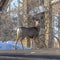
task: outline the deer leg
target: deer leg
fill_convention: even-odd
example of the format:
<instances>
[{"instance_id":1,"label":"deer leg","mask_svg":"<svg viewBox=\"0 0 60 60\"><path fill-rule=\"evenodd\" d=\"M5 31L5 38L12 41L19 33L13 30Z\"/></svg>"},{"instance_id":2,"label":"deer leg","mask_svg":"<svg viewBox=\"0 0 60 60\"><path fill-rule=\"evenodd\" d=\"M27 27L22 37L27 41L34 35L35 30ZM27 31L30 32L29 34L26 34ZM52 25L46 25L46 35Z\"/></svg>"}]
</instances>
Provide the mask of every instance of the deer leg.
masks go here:
<instances>
[{"instance_id":1,"label":"deer leg","mask_svg":"<svg viewBox=\"0 0 60 60\"><path fill-rule=\"evenodd\" d=\"M32 49L36 49L36 45L35 36L32 40Z\"/></svg>"},{"instance_id":2,"label":"deer leg","mask_svg":"<svg viewBox=\"0 0 60 60\"><path fill-rule=\"evenodd\" d=\"M24 45L23 47L22 39L21 42L23 50L24 50Z\"/></svg>"},{"instance_id":3,"label":"deer leg","mask_svg":"<svg viewBox=\"0 0 60 60\"><path fill-rule=\"evenodd\" d=\"M32 49L35 49L35 43L33 39L32 40Z\"/></svg>"},{"instance_id":4,"label":"deer leg","mask_svg":"<svg viewBox=\"0 0 60 60\"><path fill-rule=\"evenodd\" d=\"M20 40L23 50L24 48L23 43L22 42L25 37L24 35Z\"/></svg>"},{"instance_id":5,"label":"deer leg","mask_svg":"<svg viewBox=\"0 0 60 60\"><path fill-rule=\"evenodd\" d=\"M33 42L35 46L34 45L34 49L37 49L38 39L38 37L34 36L33 41L35 42Z\"/></svg>"},{"instance_id":6,"label":"deer leg","mask_svg":"<svg viewBox=\"0 0 60 60\"><path fill-rule=\"evenodd\" d=\"M18 46L16 46L18 41L20 37L17 37L14 48L16 51L17 47Z\"/></svg>"}]
</instances>

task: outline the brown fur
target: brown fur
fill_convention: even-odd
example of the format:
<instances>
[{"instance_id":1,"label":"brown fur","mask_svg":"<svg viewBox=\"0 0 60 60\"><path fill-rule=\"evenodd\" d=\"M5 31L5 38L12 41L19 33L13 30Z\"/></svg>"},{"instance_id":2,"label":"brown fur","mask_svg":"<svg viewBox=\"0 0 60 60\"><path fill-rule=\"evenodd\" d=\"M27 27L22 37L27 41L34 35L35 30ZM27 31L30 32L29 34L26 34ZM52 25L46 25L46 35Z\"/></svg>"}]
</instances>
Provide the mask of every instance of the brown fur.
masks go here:
<instances>
[{"instance_id":1,"label":"brown fur","mask_svg":"<svg viewBox=\"0 0 60 60\"><path fill-rule=\"evenodd\" d=\"M20 39L22 46L23 48L22 40L26 37L31 38L35 40L39 33L39 31L37 27L31 27L27 28L25 27L21 27L17 29L17 37L15 47L16 50L16 45L19 39Z\"/></svg>"}]
</instances>

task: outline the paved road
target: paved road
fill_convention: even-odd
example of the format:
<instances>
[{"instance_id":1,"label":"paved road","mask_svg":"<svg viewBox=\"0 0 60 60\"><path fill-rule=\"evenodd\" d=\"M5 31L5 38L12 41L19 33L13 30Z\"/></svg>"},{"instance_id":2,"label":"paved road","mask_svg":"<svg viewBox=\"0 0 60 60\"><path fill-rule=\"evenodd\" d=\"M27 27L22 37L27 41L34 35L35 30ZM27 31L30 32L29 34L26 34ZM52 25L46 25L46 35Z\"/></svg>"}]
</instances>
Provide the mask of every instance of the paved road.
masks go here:
<instances>
[{"instance_id":1,"label":"paved road","mask_svg":"<svg viewBox=\"0 0 60 60\"><path fill-rule=\"evenodd\" d=\"M60 49L41 49L39 50L22 50L14 51L16 50L4 51L0 51L0 60L60 60Z\"/></svg>"},{"instance_id":2,"label":"paved road","mask_svg":"<svg viewBox=\"0 0 60 60\"><path fill-rule=\"evenodd\" d=\"M19 56L21 57L12 56L14 57L10 56L0 56L0 60L60 60L60 56L57 56L53 55L55 56L50 55L52 56L48 55L41 55L37 56L30 56L24 57L26 56L23 57Z\"/></svg>"}]
</instances>

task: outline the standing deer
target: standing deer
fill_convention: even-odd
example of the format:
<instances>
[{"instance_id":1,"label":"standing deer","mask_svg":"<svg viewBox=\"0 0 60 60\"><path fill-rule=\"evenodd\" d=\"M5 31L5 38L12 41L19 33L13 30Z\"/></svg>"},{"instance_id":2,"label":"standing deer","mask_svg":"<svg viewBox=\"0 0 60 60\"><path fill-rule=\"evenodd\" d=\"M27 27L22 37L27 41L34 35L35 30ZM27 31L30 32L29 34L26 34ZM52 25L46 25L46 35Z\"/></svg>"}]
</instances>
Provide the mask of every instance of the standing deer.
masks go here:
<instances>
[{"instance_id":1,"label":"standing deer","mask_svg":"<svg viewBox=\"0 0 60 60\"><path fill-rule=\"evenodd\" d=\"M30 28L25 27L21 27L17 28L17 36L15 46L15 50L16 48L16 46L19 39L20 39L23 49L24 49L23 44L22 42L25 37L32 38L34 41L35 43L35 40L39 33L39 27L38 29L39 24L37 20L36 22L36 27L28 27Z\"/></svg>"}]
</instances>

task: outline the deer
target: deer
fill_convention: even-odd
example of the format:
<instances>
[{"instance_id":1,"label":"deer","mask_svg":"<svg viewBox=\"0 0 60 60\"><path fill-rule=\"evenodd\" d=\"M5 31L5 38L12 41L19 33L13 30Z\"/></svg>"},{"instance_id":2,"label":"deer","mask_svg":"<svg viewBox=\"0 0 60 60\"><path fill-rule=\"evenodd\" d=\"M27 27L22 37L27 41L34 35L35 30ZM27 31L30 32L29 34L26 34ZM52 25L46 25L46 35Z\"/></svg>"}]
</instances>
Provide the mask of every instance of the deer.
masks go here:
<instances>
[{"instance_id":1,"label":"deer","mask_svg":"<svg viewBox=\"0 0 60 60\"><path fill-rule=\"evenodd\" d=\"M22 42L25 37L28 37L30 39L31 37L34 41L35 43L35 39L38 37L39 33L39 22L37 21L35 21L36 26L34 27L18 27L17 29L17 33L16 42L14 47L16 50L16 46L19 39L22 45L23 50L24 48L23 43Z\"/></svg>"}]
</instances>

